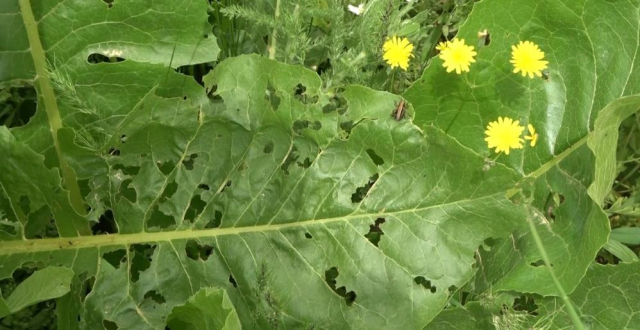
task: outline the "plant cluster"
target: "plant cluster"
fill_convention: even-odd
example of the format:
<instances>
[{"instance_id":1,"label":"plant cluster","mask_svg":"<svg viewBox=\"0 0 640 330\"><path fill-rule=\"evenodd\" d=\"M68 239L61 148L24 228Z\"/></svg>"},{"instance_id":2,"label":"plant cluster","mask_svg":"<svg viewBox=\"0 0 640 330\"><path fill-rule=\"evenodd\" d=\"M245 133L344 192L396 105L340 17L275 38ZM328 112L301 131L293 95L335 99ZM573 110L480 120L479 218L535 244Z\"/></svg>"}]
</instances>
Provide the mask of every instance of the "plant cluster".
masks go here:
<instances>
[{"instance_id":1,"label":"plant cluster","mask_svg":"<svg viewBox=\"0 0 640 330\"><path fill-rule=\"evenodd\" d=\"M639 2L548 0L187 0L123 1L9 0L0 10L0 279L0 329L24 329L634 329L639 322L640 308L640 157Z\"/></svg>"}]
</instances>

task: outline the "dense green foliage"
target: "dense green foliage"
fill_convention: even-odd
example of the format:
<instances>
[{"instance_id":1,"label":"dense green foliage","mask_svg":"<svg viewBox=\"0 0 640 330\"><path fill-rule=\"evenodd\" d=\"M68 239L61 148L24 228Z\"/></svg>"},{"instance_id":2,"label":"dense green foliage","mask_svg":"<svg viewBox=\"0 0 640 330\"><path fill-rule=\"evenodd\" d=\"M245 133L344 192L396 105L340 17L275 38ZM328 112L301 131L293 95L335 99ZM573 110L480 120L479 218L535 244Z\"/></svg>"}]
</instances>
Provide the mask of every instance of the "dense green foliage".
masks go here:
<instances>
[{"instance_id":1,"label":"dense green foliage","mask_svg":"<svg viewBox=\"0 0 640 330\"><path fill-rule=\"evenodd\" d=\"M639 216L640 122L636 113L640 106L640 0L511 0L451 1L371 0L357 16L341 0L186 1L140 1L0 0L0 261L0 329L410 329L631 328L640 322ZM486 147L485 130L489 123L504 116L535 125L540 135L537 145L498 155ZM532 40L544 50L550 66L539 79L512 74L511 47L522 40ZM478 55L467 74L446 73L434 45L455 36L475 46ZM407 37L415 46L408 71L389 68L382 58L383 42L392 35Z\"/></svg>"}]
</instances>

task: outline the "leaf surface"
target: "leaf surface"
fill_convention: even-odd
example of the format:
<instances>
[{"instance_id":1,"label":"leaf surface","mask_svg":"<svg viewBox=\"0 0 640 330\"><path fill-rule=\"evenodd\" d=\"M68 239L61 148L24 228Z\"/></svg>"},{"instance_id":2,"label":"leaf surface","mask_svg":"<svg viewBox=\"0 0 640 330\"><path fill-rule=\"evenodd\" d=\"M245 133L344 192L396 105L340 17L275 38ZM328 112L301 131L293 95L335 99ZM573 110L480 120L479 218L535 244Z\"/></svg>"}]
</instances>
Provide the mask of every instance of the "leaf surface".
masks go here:
<instances>
[{"instance_id":1,"label":"leaf surface","mask_svg":"<svg viewBox=\"0 0 640 330\"><path fill-rule=\"evenodd\" d=\"M556 0L542 1L491 0L477 3L457 37L476 47L478 54L470 72L460 75L445 72L440 58L434 58L422 77L403 95L415 108L415 122L419 127L437 126L462 144L491 159L497 158L484 141L486 125L500 117L508 117L519 121L521 125L532 124L540 136L536 146L512 150L511 155L502 155L495 161L518 171L525 183L520 186L530 205L529 216L536 223L561 284L569 292L575 287L600 248L606 243L609 230L607 218L599 206L615 175L614 147L620 121L638 109L640 101L635 95L640 91L638 53L640 22L640 1L620 1L616 2ZM497 242L490 252L483 252L481 270L476 279L477 288L538 293L543 295L558 294L547 272L527 227L522 227L511 238ZM531 41L539 45L549 63L547 77L531 79L512 72L511 48L521 41ZM490 45L479 45L477 33L486 29L490 32Z\"/></svg>"},{"instance_id":2,"label":"leaf surface","mask_svg":"<svg viewBox=\"0 0 640 330\"><path fill-rule=\"evenodd\" d=\"M72 279L74 274L72 270L62 267L56 267L50 266L35 272L24 281L20 283L6 300L0 298L0 304L3 305L0 309L0 317L19 311L24 308L46 300L57 298L64 295L69 292Z\"/></svg>"},{"instance_id":3,"label":"leaf surface","mask_svg":"<svg viewBox=\"0 0 640 330\"><path fill-rule=\"evenodd\" d=\"M185 305L175 307L169 315L167 323L172 330L208 329L215 330L236 330L241 329L241 325L238 316L225 291L221 289L209 288L202 288Z\"/></svg>"}]
</instances>

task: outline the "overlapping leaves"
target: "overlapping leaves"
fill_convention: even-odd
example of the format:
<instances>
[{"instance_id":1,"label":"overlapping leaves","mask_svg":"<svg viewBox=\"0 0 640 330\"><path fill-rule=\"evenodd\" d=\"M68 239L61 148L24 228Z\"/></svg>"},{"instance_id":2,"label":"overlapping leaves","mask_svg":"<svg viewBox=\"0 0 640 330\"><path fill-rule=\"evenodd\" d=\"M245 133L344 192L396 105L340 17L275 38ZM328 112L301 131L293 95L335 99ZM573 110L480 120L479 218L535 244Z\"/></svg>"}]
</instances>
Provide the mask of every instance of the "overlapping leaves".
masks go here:
<instances>
[{"instance_id":1,"label":"overlapping leaves","mask_svg":"<svg viewBox=\"0 0 640 330\"><path fill-rule=\"evenodd\" d=\"M594 14L594 5L556 2L542 9L530 1L506 12L516 1L497 0L482 2L461 34L471 36L480 25L492 21L492 44L481 53L471 76L449 76L437 65L432 65L424 75L432 90L419 83L404 96L412 102L420 129L407 117L398 121L391 115L401 98L362 87L350 87L339 95L323 93L319 77L310 71L250 55L221 62L205 80L206 89L166 68L213 60L217 51L213 36L201 37L208 25L202 2L154 1L151 8L118 1L105 3L43 1L33 6L57 91L65 128L58 133L65 156L81 180L91 213L85 218L72 212L55 172L47 121L41 110L25 128L0 131L0 152L13 158L0 164L1 205L8 218L1 223L0 278L8 278L19 266L63 266L75 272L70 294L58 299L58 324L87 329L116 326L123 329L188 328L185 311L234 323L232 303L244 328L422 328L438 315L454 290L474 277L477 247L521 229L527 216L538 218L563 284L574 287L584 272L567 273L569 267L583 271L607 235L606 217L586 192L594 181L594 155L585 144L598 111L617 96L638 91L633 73L622 84L594 61L595 73L561 56L550 36L538 39L557 65L550 82L518 82L502 61L509 42L546 29L559 29L548 35L590 37L594 31L576 19L558 23L568 10ZM506 289L555 293L524 231L480 254L481 268L476 284ZM490 163L482 139L482 127L499 110L510 110L509 116L539 117L544 147ZM78 221L113 219L111 234L68 238L33 239L52 215L59 229ZM638 70L629 50L637 50L638 40L611 58L625 74ZM632 9L619 13L621 19L607 23L633 26ZM117 61L91 65L86 58L96 52ZM506 18L535 13L524 28ZM30 69L22 64L10 79L30 79ZM153 27L176 26L167 37ZM102 29L112 25L122 30L113 36ZM603 125L602 133L615 127L615 117ZM479 109L456 115L452 107ZM198 311L206 303L217 306L215 311ZM547 213L548 199L563 205L552 205L553 217ZM610 106L627 113L633 105ZM455 115L455 122L430 117ZM442 107L435 100L457 100ZM595 52L580 52L574 53L592 58ZM545 97L552 101L525 103ZM75 24L62 26L71 16ZM549 227L543 219L556 218Z\"/></svg>"},{"instance_id":2,"label":"overlapping leaves","mask_svg":"<svg viewBox=\"0 0 640 330\"><path fill-rule=\"evenodd\" d=\"M535 126L541 137L537 145L514 151L508 156L502 155L496 161L512 168L529 181L522 188L531 206L530 217L535 220L561 283L569 292L575 287L600 248L607 240L609 222L599 206L613 180L615 170L611 167L619 122L638 108L638 98L630 97L640 91L638 57L640 22L640 1L620 1L613 3L598 1L524 1L496 0L478 3L458 36L472 44L478 40L478 55L470 73L463 75L448 75L441 66L441 60L436 58L421 78L404 95L416 108L415 123L422 127L435 126L444 130L462 144L485 156L494 158L483 139L487 124L503 115ZM528 227L524 227L508 239L497 242L490 253L483 253L481 271L476 279L477 288L553 294L558 294L542 264L542 259L530 235ZM545 53L550 65L543 78L531 79L512 73L511 47L520 41L534 41ZM489 44L477 37L477 32L486 30L490 33ZM605 117L600 126L593 124L606 106ZM599 166L594 167L594 151ZM595 201L587 196L588 190Z\"/></svg>"}]
</instances>

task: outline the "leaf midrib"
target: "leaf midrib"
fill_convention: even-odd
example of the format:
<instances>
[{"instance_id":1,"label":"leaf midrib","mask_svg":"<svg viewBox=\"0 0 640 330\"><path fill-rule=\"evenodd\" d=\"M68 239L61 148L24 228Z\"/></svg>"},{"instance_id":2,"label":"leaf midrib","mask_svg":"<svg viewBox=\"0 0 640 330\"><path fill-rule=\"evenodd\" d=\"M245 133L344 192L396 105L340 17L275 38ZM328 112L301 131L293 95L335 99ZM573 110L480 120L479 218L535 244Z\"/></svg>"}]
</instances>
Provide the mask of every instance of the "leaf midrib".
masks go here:
<instances>
[{"instance_id":1,"label":"leaf midrib","mask_svg":"<svg viewBox=\"0 0 640 330\"><path fill-rule=\"evenodd\" d=\"M400 215L406 213L418 212L488 199L504 199L506 190L494 194L471 199L465 199L442 204L433 205L417 208L404 209L399 211L357 214L347 215L323 219L315 219L279 224L269 224L256 226L240 227L216 228L211 229L153 232L144 232L132 234L109 234L93 236L86 236L67 238L53 238L5 241L0 242L0 256L22 253L29 253L108 246L121 245L142 244L150 242L172 241L177 240L224 236L229 235L237 235L256 232L278 231L284 229L314 225L325 224L364 218L376 218Z\"/></svg>"}]
</instances>

